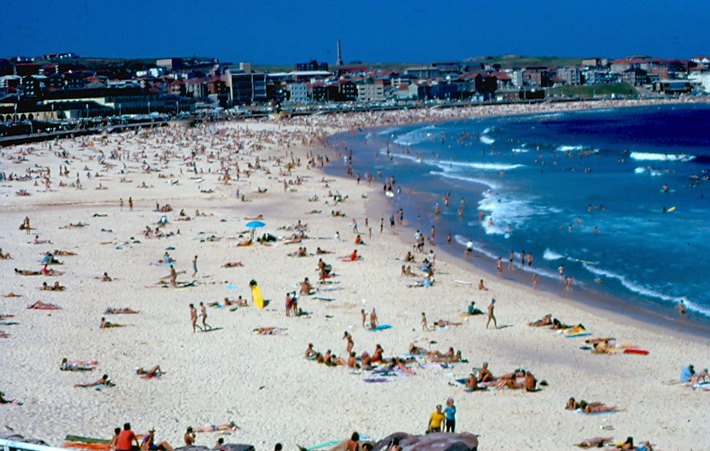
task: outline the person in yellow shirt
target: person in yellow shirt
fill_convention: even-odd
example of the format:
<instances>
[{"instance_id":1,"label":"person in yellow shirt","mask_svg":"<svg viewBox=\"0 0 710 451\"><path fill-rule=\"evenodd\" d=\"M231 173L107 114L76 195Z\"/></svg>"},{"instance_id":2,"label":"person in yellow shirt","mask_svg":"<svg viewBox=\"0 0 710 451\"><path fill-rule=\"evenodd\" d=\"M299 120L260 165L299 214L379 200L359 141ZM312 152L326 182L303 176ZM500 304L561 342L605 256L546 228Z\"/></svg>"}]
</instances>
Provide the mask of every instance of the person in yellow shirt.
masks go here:
<instances>
[{"instance_id":1,"label":"person in yellow shirt","mask_svg":"<svg viewBox=\"0 0 710 451\"><path fill-rule=\"evenodd\" d=\"M445 418L444 414L442 412L442 405L437 405L435 411L431 413L430 418L427 429L427 433L436 432L441 432L441 425Z\"/></svg>"}]
</instances>

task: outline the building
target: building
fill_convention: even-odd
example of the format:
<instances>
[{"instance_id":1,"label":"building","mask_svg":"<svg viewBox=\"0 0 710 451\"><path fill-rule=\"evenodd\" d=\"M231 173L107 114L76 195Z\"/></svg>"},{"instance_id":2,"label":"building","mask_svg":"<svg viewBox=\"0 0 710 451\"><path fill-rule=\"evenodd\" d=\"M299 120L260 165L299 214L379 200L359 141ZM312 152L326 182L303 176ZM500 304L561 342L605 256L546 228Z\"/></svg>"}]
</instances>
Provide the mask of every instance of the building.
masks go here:
<instances>
[{"instance_id":1,"label":"building","mask_svg":"<svg viewBox=\"0 0 710 451\"><path fill-rule=\"evenodd\" d=\"M670 95L685 94L690 93L692 88L692 84L686 80L660 80L654 84L654 91L661 92Z\"/></svg>"},{"instance_id":2,"label":"building","mask_svg":"<svg viewBox=\"0 0 710 451\"><path fill-rule=\"evenodd\" d=\"M538 86L543 87L548 87L550 84L550 76L549 69L545 66L532 66L526 67L523 71L523 79L525 84Z\"/></svg>"},{"instance_id":3,"label":"building","mask_svg":"<svg viewBox=\"0 0 710 451\"><path fill-rule=\"evenodd\" d=\"M440 74L439 70L433 66L415 66L406 68L404 74L411 75L419 79L430 79L438 77Z\"/></svg>"},{"instance_id":4,"label":"building","mask_svg":"<svg viewBox=\"0 0 710 451\"><path fill-rule=\"evenodd\" d=\"M324 62L317 62L317 60L313 60L307 63L295 63L295 71L328 71L328 63Z\"/></svg>"},{"instance_id":5,"label":"building","mask_svg":"<svg viewBox=\"0 0 710 451\"><path fill-rule=\"evenodd\" d=\"M377 80L373 82L366 82L357 85L358 96L357 99L360 102L381 101L385 100L384 89L384 82L381 80Z\"/></svg>"},{"instance_id":6,"label":"building","mask_svg":"<svg viewBox=\"0 0 710 451\"><path fill-rule=\"evenodd\" d=\"M345 79L341 79L338 83L339 89L339 100L344 101L353 101L357 100L358 96L358 89L357 85L353 82Z\"/></svg>"},{"instance_id":7,"label":"building","mask_svg":"<svg viewBox=\"0 0 710 451\"><path fill-rule=\"evenodd\" d=\"M291 103L302 104L308 102L308 94L307 83L301 83L295 82L287 85L290 95L289 99Z\"/></svg>"},{"instance_id":8,"label":"building","mask_svg":"<svg viewBox=\"0 0 710 451\"><path fill-rule=\"evenodd\" d=\"M629 84L633 86L640 86L644 85L648 83L648 74L645 70L637 68L630 68L622 73L622 81Z\"/></svg>"},{"instance_id":9,"label":"building","mask_svg":"<svg viewBox=\"0 0 710 451\"><path fill-rule=\"evenodd\" d=\"M699 80L700 78L700 88L704 91L702 92L709 93L710 95L710 73L705 73L701 75L700 74Z\"/></svg>"},{"instance_id":10,"label":"building","mask_svg":"<svg viewBox=\"0 0 710 451\"><path fill-rule=\"evenodd\" d=\"M156 59L156 66L164 68L170 71L183 69L185 65L184 64L184 60L181 58L167 58L163 59Z\"/></svg>"},{"instance_id":11,"label":"building","mask_svg":"<svg viewBox=\"0 0 710 451\"><path fill-rule=\"evenodd\" d=\"M232 75L232 99L233 103L238 105L245 104L251 104L255 102L263 102L267 100L266 74L262 73L236 73Z\"/></svg>"},{"instance_id":12,"label":"building","mask_svg":"<svg viewBox=\"0 0 710 451\"><path fill-rule=\"evenodd\" d=\"M557 77L563 80L567 86L576 86L581 84L581 72L578 67L572 66L566 66L564 67L559 67L557 70Z\"/></svg>"}]
</instances>

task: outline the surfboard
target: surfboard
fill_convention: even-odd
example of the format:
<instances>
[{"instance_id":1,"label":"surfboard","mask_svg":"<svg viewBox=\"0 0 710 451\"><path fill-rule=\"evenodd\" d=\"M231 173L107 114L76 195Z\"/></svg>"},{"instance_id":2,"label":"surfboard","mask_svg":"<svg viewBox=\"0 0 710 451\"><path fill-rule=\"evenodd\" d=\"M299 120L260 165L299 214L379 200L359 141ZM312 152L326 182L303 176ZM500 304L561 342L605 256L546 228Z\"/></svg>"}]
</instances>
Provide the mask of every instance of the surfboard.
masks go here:
<instances>
[{"instance_id":1,"label":"surfboard","mask_svg":"<svg viewBox=\"0 0 710 451\"><path fill-rule=\"evenodd\" d=\"M567 334L564 336L567 338L572 338L579 337L583 337L592 335L593 334L589 333L581 332L583 333Z\"/></svg>"},{"instance_id":2,"label":"surfboard","mask_svg":"<svg viewBox=\"0 0 710 451\"><path fill-rule=\"evenodd\" d=\"M255 285L255 286L252 287L252 297L253 303L257 308L262 309L264 308L264 301L261 293L259 287Z\"/></svg>"},{"instance_id":3,"label":"surfboard","mask_svg":"<svg viewBox=\"0 0 710 451\"><path fill-rule=\"evenodd\" d=\"M676 207L674 206L671 207L665 211L670 212L671 212L675 211Z\"/></svg>"},{"instance_id":4,"label":"surfboard","mask_svg":"<svg viewBox=\"0 0 710 451\"><path fill-rule=\"evenodd\" d=\"M629 354L648 355L649 353L649 351L641 349L638 349L628 348L623 351L625 354Z\"/></svg>"}]
</instances>

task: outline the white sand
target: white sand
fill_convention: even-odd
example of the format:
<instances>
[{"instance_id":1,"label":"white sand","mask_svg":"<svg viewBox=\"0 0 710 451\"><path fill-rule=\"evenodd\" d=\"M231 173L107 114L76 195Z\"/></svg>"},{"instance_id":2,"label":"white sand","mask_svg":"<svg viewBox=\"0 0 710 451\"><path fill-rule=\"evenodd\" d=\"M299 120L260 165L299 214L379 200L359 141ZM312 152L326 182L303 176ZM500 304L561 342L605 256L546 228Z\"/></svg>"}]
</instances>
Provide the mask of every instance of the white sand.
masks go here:
<instances>
[{"instance_id":1,"label":"white sand","mask_svg":"<svg viewBox=\"0 0 710 451\"><path fill-rule=\"evenodd\" d=\"M15 291L22 298L0 298L0 314L14 314L18 325L0 327L12 337L0 340L0 389L9 397L24 400L24 406L0 405L0 433L16 432L60 445L67 434L109 438L114 428L129 420L138 433L156 427L156 437L179 447L185 428L236 421L240 428L224 441L253 444L259 449L271 449L278 440L288 449L348 437L354 430L376 439L396 431L423 433L432 409L452 395L458 408L457 430L480 434L481 449L569 449L573 443L598 435L649 440L661 449L703 449L710 441L710 428L706 423L708 394L664 382L677 379L681 368L691 362L699 369L708 364L708 346L675 334L633 326L579 308L563 300L478 274L448 262L439 250L434 287L408 289L397 259L410 250L413 238L407 229L379 231L379 218L369 218L374 236L357 249L364 261L344 264L335 258L353 251L352 217L363 229L366 202L379 202L379 187L340 178L324 188L319 170L306 168L308 148L294 147L303 138L283 135L284 127L263 123L228 123L197 130L166 129L83 140L60 142L71 155L69 179L57 176L60 159L44 144L3 149L0 171L20 173L36 165L51 167L52 193L30 181L0 183L0 246L14 258L0 261L0 295ZM414 368L417 374L377 385L362 382L370 373L350 374L349 369L325 367L302 358L307 344L344 355L344 330L353 334L357 354L381 344L388 356L405 354L410 341L444 351L451 345L470 361L445 369ZM335 268L338 291L321 293L333 303L302 296L298 305L312 316L293 318L284 316L284 298L305 276L316 282L318 257L290 258L300 244L240 247L232 239L247 229L243 218L263 214L266 227L259 230L281 236L293 233L277 228L301 221L308 224L306 246L310 254L318 247L336 252L323 258ZM580 350L583 338L567 339L553 332L525 326L549 312L568 323L583 323L595 337L611 336L651 351L649 355L596 355ZM550 384L537 394L511 390L465 393L455 381L485 360L495 375L523 367ZM267 308L208 309L208 323L223 329L208 333L192 333L187 304L249 297L248 281L255 278L270 303ZM471 299L483 310L495 296L497 315L501 330L484 330L485 317L474 317L447 331L422 332L419 314L456 321ZM228 144L245 144L238 156L242 172L257 155L272 174L257 170L226 186L218 180L219 160L206 158L210 152L226 157ZM119 174L124 161L107 160L119 166L93 177L100 168L95 159L100 149L107 154L118 146L134 155L145 148L147 163L174 177L166 180L140 170L142 158L125 161L129 173ZM55 249L75 250L78 256L61 256L63 277L19 276L12 268L40 270L41 253ZM627 408L625 412L589 417L563 409L570 396ZM196 280L196 287L181 289L151 287L170 271L154 265L169 246L181 281ZM166 232L182 232L169 238L144 239L142 231L165 214L153 211L157 202L174 206ZM180 157L159 162L154 155L167 149L187 158L198 144L207 147L196 163L204 182L196 183ZM374 333L360 327L360 309L376 307L380 321L394 328ZM59 371L61 358L99 360L96 371L81 373ZM106 315L108 320L128 327L102 330L97 327L106 307L130 307L141 311L140 315ZM118 386L101 390L73 388L73 384L97 379L106 372ZM291 150L303 163L284 178L269 155L289 161ZM133 374L134 368L157 364L167 373L158 380L144 380ZM34 237L17 229L25 215L47 245L27 244ZM262 325L288 328L286 336L259 336L251 330ZM369 125L372 117L331 117L331 124ZM26 310L26 306L38 300L60 304L62 311ZM491 291L483 292L453 280L475 281L484 277ZM297 175L307 179L292 192L284 193L283 178L295 180ZM37 291L43 281L65 285L66 292ZM343 204L326 203L328 190L350 196ZM84 190L58 186L59 181L74 182L78 169ZM198 434L197 444L213 446L218 434ZM322 118L293 120L304 133ZM8 159L32 147L26 162L14 164ZM226 137L246 126L263 134ZM58 229L79 220L90 225L80 229ZM193 218L190 222L175 221L181 208ZM220 268L227 261L242 261L244 268ZM198 254L198 275L192 279L191 259ZM108 283L95 279L105 272L118 280ZM332 218L328 212L342 209L347 218ZM252 202L239 202L235 195L236 188ZM218 242L200 242L209 235L224 237ZM334 157L333 151L315 148L314 153ZM14 196L18 189L28 189L30 197ZM195 208L212 215L194 219ZM86 180L84 166L88 165L93 178ZM128 209L128 196L134 198L134 211ZM212 194L200 193L198 187L214 189ZM237 285L236 291L225 288L225 282ZM332 239L337 230L345 241ZM265 149L250 146L260 140ZM142 181L155 188L140 189ZM316 193L321 201L307 202ZM323 214L305 214L316 208Z\"/></svg>"}]
</instances>

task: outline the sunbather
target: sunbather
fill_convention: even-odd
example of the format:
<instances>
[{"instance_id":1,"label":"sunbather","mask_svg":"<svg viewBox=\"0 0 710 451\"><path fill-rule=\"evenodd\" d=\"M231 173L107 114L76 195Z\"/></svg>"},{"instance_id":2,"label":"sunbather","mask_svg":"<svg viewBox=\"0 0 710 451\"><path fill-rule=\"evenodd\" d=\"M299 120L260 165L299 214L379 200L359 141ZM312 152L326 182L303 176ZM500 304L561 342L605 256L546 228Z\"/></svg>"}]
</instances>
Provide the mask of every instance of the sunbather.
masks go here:
<instances>
[{"instance_id":1,"label":"sunbather","mask_svg":"<svg viewBox=\"0 0 710 451\"><path fill-rule=\"evenodd\" d=\"M94 369L98 363L98 361L69 361L64 357L60 365L60 370L65 371L89 371Z\"/></svg>"},{"instance_id":2,"label":"sunbather","mask_svg":"<svg viewBox=\"0 0 710 451\"><path fill-rule=\"evenodd\" d=\"M220 431L234 431L239 428L233 420L229 423L220 425L209 425L203 428L199 428L193 429L193 432L200 433Z\"/></svg>"},{"instance_id":3,"label":"sunbather","mask_svg":"<svg viewBox=\"0 0 710 451\"><path fill-rule=\"evenodd\" d=\"M58 310L62 308L58 306L58 305L50 303L45 303L41 301L36 301L35 303L27 307L28 309L47 310Z\"/></svg>"},{"instance_id":4,"label":"sunbather","mask_svg":"<svg viewBox=\"0 0 710 451\"><path fill-rule=\"evenodd\" d=\"M159 365L155 365L149 369L145 369L141 367L137 367L135 370L136 374L141 375L145 378L157 378L164 374L161 369Z\"/></svg>"},{"instance_id":5,"label":"sunbather","mask_svg":"<svg viewBox=\"0 0 710 451\"><path fill-rule=\"evenodd\" d=\"M112 323L105 320L105 317L102 317L101 320L100 324L100 328L107 328L124 327L124 325L115 323Z\"/></svg>"},{"instance_id":6,"label":"sunbather","mask_svg":"<svg viewBox=\"0 0 710 451\"><path fill-rule=\"evenodd\" d=\"M552 324L552 314L547 314L541 319L528 323L529 326L536 327L541 327L548 326Z\"/></svg>"},{"instance_id":7,"label":"sunbather","mask_svg":"<svg viewBox=\"0 0 710 451\"><path fill-rule=\"evenodd\" d=\"M602 447L608 443L613 442L613 437L593 437L595 438L586 439L579 443L574 445L583 448L593 448Z\"/></svg>"},{"instance_id":8,"label":"sunbather","mask_svg":"<svg viewBox=\"0 0 710 451\"><path fill-rule=\"evenodd\" d=\"M141 312L130 308L112 308L110 307L105 310L104 314L138 314Z\"/></svg>"},{"instance_id":9,"label":"sunbather","mask_svg":"<svg viewBox=\"0 0 710 451\"><path fill-rule=\"evenodd\" d=\"M101 378L94 382L92 382L81 384L75 384L74 387L93 387L103 385L111 385L111 382L108 375L104 374Z\"/></svg>"},{"instance_id":10,"label":"sunbather","mask_svg":"<svg viewBox=\"0 0 710 451\"><path fill-rule=\"evenodd\" d=\"M17 399L6 399L5 397L5 393L1 391L0 392L0 404L12 404L21 405L24 403L23 402Z\"/></svg>"}]
</instances>

